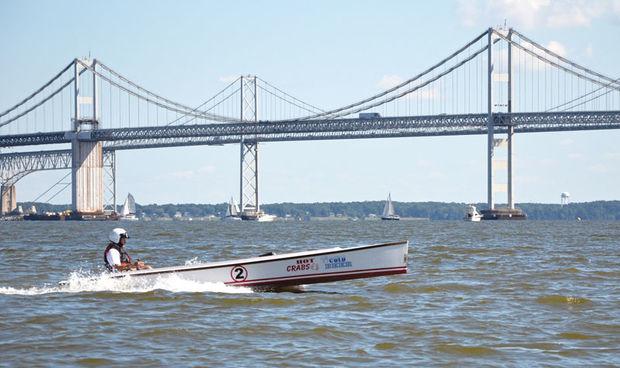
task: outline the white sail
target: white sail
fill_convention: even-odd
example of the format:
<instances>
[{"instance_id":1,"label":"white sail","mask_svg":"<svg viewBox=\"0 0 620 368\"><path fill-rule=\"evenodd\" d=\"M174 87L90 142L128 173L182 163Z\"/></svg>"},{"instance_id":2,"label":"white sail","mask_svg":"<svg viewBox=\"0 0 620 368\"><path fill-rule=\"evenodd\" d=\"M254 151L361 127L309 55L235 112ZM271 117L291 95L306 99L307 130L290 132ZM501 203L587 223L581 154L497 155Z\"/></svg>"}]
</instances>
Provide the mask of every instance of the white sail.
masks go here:
<instances>
[{"instance_id":1,"label":"white sail","mask_svg":"<svg viewBox=\"0 0 620 368\"><path fill-rule=\"evenodd\" d=\"M129 193L127 198L128 206L129 204L128 209L130 214L135 214L136 212L135 200L133 196Z\"/></svg>"},{"instance_id":2,"label":"white sail","mask_svg":"<svg viewBox=\"0 0 620 368\"><path fill-rule=\"evenodd\" d=\"M233 216L238 216L239 211L237 205L232 197L227 207L226 215L224 216L228 217Z\"/></svg>"},{"instance_id":3,"label":"white sail","mask_svg":"<svg viewBox=\"0 0 620 368\"><path fill-rule=\"evenodd\" d=\"M238 216L239 210L237 205L232 197L231 196L230 212L232 216Z\"/></svg>"},{"instance_id":4,"label":"white sail","mask_svg":"<svg viewBox=\"0 0 620 368\"><path fill-rule=\"evenodd\" d=\"M395 212L393 204L391 198L391 194L388 194L388 197L386 202L384 208L382 216L382 220L399 220L400 218Z\"/></svg>"},{"instance_id":5,"label":"white sail","mask_svg":"<svg viewBox=\"0 0 620 368\"><path fill-rule=\"evenodd\" d=\"M120 214L121 216L125 216L129 214L128 210L128 206L127 199L126 199L122 207L121 208Z\"/></svg>"},{"instance_id":6,"label":"white sail","mask_svg":"<svg viewBox=\"0 0 620 368\"><path fill-rule=\"evenodd\" d=\"M389 194L386 202L384 208L383 213L383 217L390 217L395 215L394 208L391 199L391 194Z\"/></svg>"},{"instance_id":7,"label":"white sail","mask_svg":"<svg viewBox=\"0 0 620 368\"><path fill-rule=\"evenodd\" d=\"M121 216L127 216L136 213L135 200L133 196L129 193L125 201L121 210Z\"/></svg>"}]
</instances>

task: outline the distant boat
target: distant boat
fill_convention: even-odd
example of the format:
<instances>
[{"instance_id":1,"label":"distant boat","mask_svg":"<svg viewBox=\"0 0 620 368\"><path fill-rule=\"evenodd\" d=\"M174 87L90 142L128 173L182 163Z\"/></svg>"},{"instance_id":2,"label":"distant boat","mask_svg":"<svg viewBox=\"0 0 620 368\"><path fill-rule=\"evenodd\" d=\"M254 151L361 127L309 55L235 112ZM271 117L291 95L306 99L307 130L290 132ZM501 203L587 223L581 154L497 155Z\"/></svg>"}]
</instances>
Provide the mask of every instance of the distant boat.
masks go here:
<instances>
[{"instance_id":1,"label":"distant boat","mask_svg":"<svg viewBox=\"0 0 620 368\"><path fill-rule=\"evenodd\" d=\"M464 219L465 221L474 222L480 222L483 216L479 213L474 205L468 205L466 213Z\"/></svg>"},{"instance_id":2,"label":"distant boat","mask_svg":"<svg viewBox=\"0 0 620 368\"><path fill-rule=\"evenodd\" d=\"M273 222L277 217L278 216L270 214L262 213L262 210L255 221L262 222Z\"/></svg>"},{"instance_id":3,"label":"distant boat","mask_svg":"<svg viewBox=\"0 0 620 368\"><path fill-rule=\"evenodd\" d=\"M131 193L129 193L122 207L119 219L121 220L136 221L140 219L136 216L135 200Z\"/></svg>"},{"instance_id":4,"label":"distant boat","mask_svg":"<svg viewBox=\"0 0 620 368\"><path fill-rule=\"evenodd\" d=\"M234 221L241 220L241 218L239 215L239 211L237 205L232 197L231 198L229 204L228 204L226 213L222 220L227 221Z\"/></svg>"},{"instance_id":5,"label":"distant boat","mask_svg":"<svg viewBox=\"0 0 620 368\"><path fill-rule=\"evenodd\" d=\"M400 220L400 218L397 214L396 216L391 198L391 194L389 194L386 202L384 208L383 213L381 217L382 220Z\"/></svg>"},{"instance_id":6,"label":"distant boat","mask_svg":"<svg viewBox=\"0 0 620 368\"><path fill-rule=\"evenodd\" d=\"M247 209L242 213L240 215L242 220L246 221L267 222L272 222L278 217L275 215L267 214L265 213L261 210L257 211L253 210L247 210Z\"/></svg>"}]
</instances>

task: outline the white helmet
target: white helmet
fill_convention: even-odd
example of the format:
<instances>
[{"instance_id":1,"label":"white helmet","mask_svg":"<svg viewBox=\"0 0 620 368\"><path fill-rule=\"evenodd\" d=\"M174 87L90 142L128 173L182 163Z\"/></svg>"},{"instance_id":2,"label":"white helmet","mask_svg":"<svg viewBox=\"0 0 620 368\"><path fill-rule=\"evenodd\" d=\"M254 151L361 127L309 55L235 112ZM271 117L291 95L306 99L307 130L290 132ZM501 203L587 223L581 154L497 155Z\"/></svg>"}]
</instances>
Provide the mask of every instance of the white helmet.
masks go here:
<instances>
[{"instance_id":1,"label":"white helmet","mask_svg":"<svg viewBox=\"0 0 620 368\"><path fill-rule=\"evenodd\" d=\"M114 228L109 234L109 240L114 243L117 244L119 243L122 237L126 238L130 238L129 237L126 230L122 228Z\"/></svg>"}]
</instances>

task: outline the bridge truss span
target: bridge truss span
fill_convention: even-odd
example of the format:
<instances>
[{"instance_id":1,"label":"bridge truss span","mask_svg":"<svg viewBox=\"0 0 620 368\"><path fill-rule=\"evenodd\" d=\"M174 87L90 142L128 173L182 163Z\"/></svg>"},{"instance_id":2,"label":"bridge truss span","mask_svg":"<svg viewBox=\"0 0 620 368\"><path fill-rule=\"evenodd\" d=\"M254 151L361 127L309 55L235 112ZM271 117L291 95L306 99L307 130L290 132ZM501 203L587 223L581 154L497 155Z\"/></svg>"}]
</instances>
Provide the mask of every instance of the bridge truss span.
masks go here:
<instances>
[{"instance_id":1,"label":"bridge truss span","mask_svg":"<svg viewBox=\"0 0 620 368\"><path fill-rule=\"evenodd\" d=\"M113 149L117 144L125 149L138 148L147 148L205 144L214 145L240 143L242 136L246 136L246 141L251 139L258 142L335 139L342 139L458 135L487 134L487 114L459 114L448 115L389 117L370 119L333 119L306 121L292 121L193 125L112 129L101 129L77 133L80 140L89 141L118 142L107 145ZM507 126L512 126L516 132L549 132L606 129L620 129L620 111L578 111L574 112L502 113L493 113L494 126L499 130ZM63 131L33 135L0 136L0 146L6 147L28 145L70 143L74 135Z\"/></svg>"}]
</instances>

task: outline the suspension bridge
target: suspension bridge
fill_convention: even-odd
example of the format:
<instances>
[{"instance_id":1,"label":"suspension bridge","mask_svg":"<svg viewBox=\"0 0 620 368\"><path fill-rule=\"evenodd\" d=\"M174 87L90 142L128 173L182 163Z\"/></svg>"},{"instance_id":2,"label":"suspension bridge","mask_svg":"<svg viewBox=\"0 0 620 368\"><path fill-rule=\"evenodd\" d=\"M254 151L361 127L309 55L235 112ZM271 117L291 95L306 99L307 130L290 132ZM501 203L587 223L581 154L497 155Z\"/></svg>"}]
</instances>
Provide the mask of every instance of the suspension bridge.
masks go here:
<instances>
[{"instance_id":1,"label":"suspension bridge","mask_svg":"<svg viewBox=\"0 0 620 368\"><path fill-rule=\"evenodd\" d=\"M16 183L26 175L41 170L70 169L71 179L65 186L71 186L73 212L96 217L116 209L116 192L115 151L122 150L199 145L240 144L240 177L239 200L241 210L248 219L261 216L259 197L259 143L289 141L411 137L454 135L487 135L487 210L495 211L497 193L506 193L507 212L515 210L513 175L513 146L515 133L620 129L620 79L609 77L574 62L550 50L514 29L490 29L485 31L447 57L418 74L380 93L337 108L323 109L303 101L256 76L241 76L214 96L195 107L174 101L145 88L96 59L75 59L34 92L0 114L0 171L2 215L16 209ZM22 147L42 146L38 150L22 151ZM53 145L64 145L63 149L51 149Z\"/></svg>"}]
</instances>

